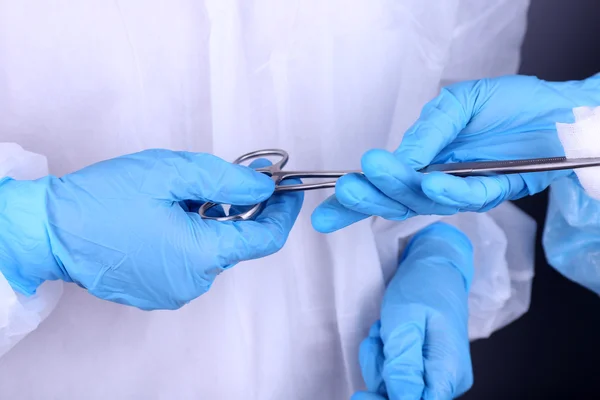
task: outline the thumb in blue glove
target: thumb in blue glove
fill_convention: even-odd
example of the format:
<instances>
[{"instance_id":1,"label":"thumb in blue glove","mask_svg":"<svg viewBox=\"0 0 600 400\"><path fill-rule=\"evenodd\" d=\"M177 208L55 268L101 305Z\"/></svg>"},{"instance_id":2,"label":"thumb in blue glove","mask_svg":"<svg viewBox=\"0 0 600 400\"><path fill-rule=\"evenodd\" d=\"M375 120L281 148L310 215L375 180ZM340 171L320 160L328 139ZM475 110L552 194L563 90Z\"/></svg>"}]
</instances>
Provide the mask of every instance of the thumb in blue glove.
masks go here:
<instances>
[{"instance_id":1,"label":"thumb in blue glove","mask_svg":"<svg viewBox=\"0 0 600 400\"><path fill-rule=\"evenodd\" d=\"M0 271L15 289L27 295L32 294L43 281L60 279L75 282L99 298L147 309L176 309L207 291L219 273L241 261L263 257L278 251L284 244L301 208L303 198L301 193L273 194L274 184L270 178L247 167L231 164L211 155L161 150L149 150L98 163L61 178L49 177L35 181L16 181L6 178L0 182ZM255 204L269 199L261 214L254 221L222 222L203 219L187 206L208 201L242 206Z\"/></svg>"},{"instance_id":2,"label":"thumb in blue glove","mask_svg":"<svg viewBox=\"0 0 600 400\"><path fill-rule=\"evenodd\" d=\"M361 345L359 357L368 392L356 393L352 400L401 399L445 400L454 398L464 393L472 386L473 380L468 334L468 292L474 271L472 247L467 237L455 228L442 223L437 223L424 229L413 238L405 251L399 267L385 292L380 320L373 325L367 338Z\"/></svg>"}]
</instances>

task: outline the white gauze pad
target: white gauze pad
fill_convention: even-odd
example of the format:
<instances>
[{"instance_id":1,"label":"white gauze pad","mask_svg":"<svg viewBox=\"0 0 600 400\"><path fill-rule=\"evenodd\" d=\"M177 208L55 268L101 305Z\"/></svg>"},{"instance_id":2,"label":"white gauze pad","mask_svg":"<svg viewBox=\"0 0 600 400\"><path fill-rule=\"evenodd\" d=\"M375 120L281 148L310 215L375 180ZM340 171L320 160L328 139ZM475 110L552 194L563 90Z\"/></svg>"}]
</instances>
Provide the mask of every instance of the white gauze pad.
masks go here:
<instances>
[{"instance_id":1,"label":"white gauze pad","mask_svg":"<svg viewBox=\"0 0 600 400\"><path fill-rule=\"evenodd\" d=\"M567 158L577 158L600 157L600 107L593 108L587 107L579 107L573 109L575 120L573 124L557 123L556 126L559 139L564 149ZM575 172L582 186L588 195L600 201L600 167L591 167L576 169Z\"/></svg>"}]
</instances>

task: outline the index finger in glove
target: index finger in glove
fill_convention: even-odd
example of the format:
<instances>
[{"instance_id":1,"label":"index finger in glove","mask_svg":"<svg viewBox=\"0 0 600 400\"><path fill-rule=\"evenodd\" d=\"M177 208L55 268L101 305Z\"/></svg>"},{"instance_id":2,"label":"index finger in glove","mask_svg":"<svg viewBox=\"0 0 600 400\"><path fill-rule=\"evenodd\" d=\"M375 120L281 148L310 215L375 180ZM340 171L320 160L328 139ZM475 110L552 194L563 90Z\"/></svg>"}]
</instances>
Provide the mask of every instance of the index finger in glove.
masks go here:
<instances>
[{"instance_id":1,"label":"index finger in glove","mask_svg":"<svg viewBox=\"0 0 600 400\"><path fill-rule=\"evenodd\" d=\"M336 196L332 195L320 204L313 212L311 219L312 224L315 230L321 233L331 233L346 227L370 217L369 215L353 210L342 205Z\"/></svg>"}]
</instances>

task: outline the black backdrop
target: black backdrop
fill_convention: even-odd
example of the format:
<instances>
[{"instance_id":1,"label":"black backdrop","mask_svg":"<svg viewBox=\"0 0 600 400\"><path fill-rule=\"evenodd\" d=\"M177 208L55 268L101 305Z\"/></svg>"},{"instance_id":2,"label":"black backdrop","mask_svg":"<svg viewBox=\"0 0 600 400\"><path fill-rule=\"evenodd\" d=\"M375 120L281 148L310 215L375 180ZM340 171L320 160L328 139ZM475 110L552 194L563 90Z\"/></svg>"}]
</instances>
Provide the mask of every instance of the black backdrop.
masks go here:
<instances>
[{"instance_id":1,"label":"black backdrop","mask_svg":"<svg viewBox=\"0 0 600 400\"><path fill-rule=\"evenodd\" d=\"M600 297L563 277L546 263L540 240L547 206L547 192L520 201L516 204L535 218L538 224L535 276L530 311L518 321L494 334L489 339L476 341L471 345L475 382L472 390L460 399L466 400L481 399L600 399ZM522 52L521 73L557 81L585 78L600 71L600 0L532 0L529 15L529 26Z\"/></svg>"}]
</instances>

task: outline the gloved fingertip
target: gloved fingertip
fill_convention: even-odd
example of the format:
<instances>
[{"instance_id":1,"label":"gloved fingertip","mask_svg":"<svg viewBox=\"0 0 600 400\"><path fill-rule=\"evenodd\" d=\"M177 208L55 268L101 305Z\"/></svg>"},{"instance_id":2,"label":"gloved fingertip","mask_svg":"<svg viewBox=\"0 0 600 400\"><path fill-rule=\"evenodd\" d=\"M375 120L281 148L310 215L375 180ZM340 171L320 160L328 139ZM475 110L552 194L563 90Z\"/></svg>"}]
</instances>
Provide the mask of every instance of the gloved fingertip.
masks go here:
<instances>
[{"instance_id":1,"label":"gloved fingertip","mask_svg":"<svg viewBox=\"0 0 600 400\"><path fill-rule=\"evenodd\" d=\"M311 223L313 227L317 232L325 234L332 233L368 217L368 216L349 209L340 204L335 196L331 196L317 207L313 212L311 216Z\"/></svg>"},{"instance_id":2,"label":"gloved fingertip","mask_svg":"<svg viewBox=\"0 0 600 400\"><path fill-rule=\"evenodd\" d=\"M211 179L214 181L209 183L213 185L202 192L208 194L204 196L205 200L226 204L232 204L242 206L246 206L261 203L269 199L273 194L275 190L275 183L270 177L247 166L239 165L231 165L222 171L215 171Z\"/></svg>"},{"instance_id":3,"label":"gloved fingertip","mask_svg":"<svg viewBox=\"0 0 600 400\"><path fill-rule=\"evenodd\" d=\"M318 206L311 215L311 223L314 229L318 232L323 234L327 234L332 233L339 229L338 225L335 222L335 213L330 211L325 207Z\"/></svg>"},{"instance_id":4,"label":"gloved fingertip","mask_svg":"<svg viewBox=\"0 0 600 400\"><path fill-rule=\"evenodd\" d=\"M311 215L311 223L313 227L317 232L327 234L336 230L337 210L338 204L334 196L331 196L317 206L313 211Z\"/></svg>"},{"instance_id":5,"label":"gloved fingertip","mask_svg":"<svg viewBox=\"0 0 600 400\"><path fill-rule=\"evenodd\" d=\"M474 274L474 267L473 263L474 251L473 246L469 238L461 231L457 228L449 224L442 222L436 222L423 229L412 238L405 250L402 259L406 259L414 249L424 249L437 248L436 256L442 256L450 261L454 267L458 269L464 279L467 292L470 290Z\"/></svg>"},{"instance_id":6,"label":"gloved fingertip","mask_svg":"<svg viewBox=\"0 0 600 400\"><path fill-rule=\"evenodd\" d=\"M268 176L260 172L252 171L253 177L254 182L250 183L252 186L250 189L253 195L255 203L257 203L265 201L270 198L273 194L275 190L275 182Z\"/></svg>"},{"instance_id":7,"label":"gloved fingertip","mask_svg":"<svg viewBox=\"0 0 600 400\"><path fill-rule=\"evenodd\" d=\"M252 161L248 166L235 164L234 165L242 169L251 176L251 182L246 182L244 186L247 186L250 191L255 203L259 203L267 200L273 195L275 188L275 183L271 177L264 173L255 171L257 169L267 167L273 164L271 161L265 158L260 158Z\"/></svg>"},{"instance_id":8,"label":"gloved fingertip","mask_svg":"<svg viewBox=\"0 0 600 400\"><path fill-rule=\"evenodd\" d=\"M348 208L352 208L364 201L364 194L368 192L368 186L370 185L365 178L356 174L350 174L340 177L336 183L335 190L335 196L340 205Z\"/></svg>"},{"instance_id":9,"label":"gloved fingertip","mask_svg":"<svg viewBox=\"0 0 600 400\"><path fill-rule=\"evenodd\" d=\"M300 190L298 191L278 192L274 195L277 196L291 196L304 199L304 191ZM297 185L302 184L302 180L295 178L290 178L279 182L277 186Z\"/></svg>"},{"instance_id":10,"label":"gloved fingertip","mask_svg":"<svg viewBox=\"0 0 600 400\"><path fill-rule=\"evenodd\" d=\"M272 162L269 160L264 158L260 158L252 161L248 166L250 168L255 169L268 167L272 165Z\"/></svg>"},{"instance_id":11,"label":"gloved fingertip","mask_svg":"<svg viewBox=\"0 0 600 400\"><path fill-rule=\"evenodd\" d=\"M364 177L358 176L355 174L347 174L338 179L335 186L335 195L336 203L329 204L334 206L332 209L337 211L342 210L346 210L350 211L359 206L367 201L366 194L370 192L369 188L370 184Z\"/></svg>"}]
</instances>

